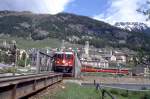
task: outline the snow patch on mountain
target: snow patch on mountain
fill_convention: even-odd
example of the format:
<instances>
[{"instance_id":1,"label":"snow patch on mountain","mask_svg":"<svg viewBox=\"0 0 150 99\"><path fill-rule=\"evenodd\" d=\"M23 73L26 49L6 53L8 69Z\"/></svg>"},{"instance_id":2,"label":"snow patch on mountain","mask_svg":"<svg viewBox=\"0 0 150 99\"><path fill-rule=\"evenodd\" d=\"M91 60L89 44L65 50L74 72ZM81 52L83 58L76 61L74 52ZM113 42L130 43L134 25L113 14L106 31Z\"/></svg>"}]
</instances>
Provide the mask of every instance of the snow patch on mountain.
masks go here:
<instances>
[{"instance_id":1,"label":"snow patch on mountain","mask_svg":"<svg viewBox=\"0 0 150 99\"><path fill-rule=\"evenodd\" d=\"M133 31L141 31L145 30L150 29L150 27L147 27L149 26L143 23L135 22L118 22L113 25L115 26L126 30Z\"/></svg>"}]
</instances>

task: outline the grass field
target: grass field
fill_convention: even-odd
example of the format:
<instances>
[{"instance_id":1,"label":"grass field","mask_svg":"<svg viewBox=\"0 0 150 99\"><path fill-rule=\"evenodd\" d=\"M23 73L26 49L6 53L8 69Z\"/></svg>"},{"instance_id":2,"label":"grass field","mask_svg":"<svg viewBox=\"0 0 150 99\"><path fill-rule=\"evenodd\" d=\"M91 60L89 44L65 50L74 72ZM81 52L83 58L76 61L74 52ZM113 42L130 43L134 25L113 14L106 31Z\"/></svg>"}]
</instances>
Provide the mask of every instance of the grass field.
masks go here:
<instances>
[{"instance_id":1,"label":"grass field","mask_svg":"<svg viewBox=\"0 0 150 99\"><path fill-rule=\"evenodd\" d=\"M107 77L128 77L128 75L120 74L116 74L108 73L94 72L85 72L81 74L84 76L94 76Z\"/></svg>"},{"instance_id":2,"label":"grass field","mask_svg":"<svg viewBox=\"0 0 150 99\"><path fill-rule=\"evenodd\" d=\"M61 41L57 39L52 38L48 38L43 40L35 40L37 41L33 40L27 40L22 38L12 37L0 37L0 43L2 43L4 41L10 42L11 40L15 40L17 44L17 47L20 48L24 49L31 48L42 48L49 47L53 48L60 47L61 43Z\"/></svg>"},{"instance_id":3,"label":"grass field","mask_svg":"<svg viewBox=\"0 0 150 99\"><path fill-rule=\"evenodd\" d=\"M100 99L100 97L98 92L96 92L95 88L92 88L82 87L76 84L71 83L67 83L66 85L65 83L65 88L58 92L57 93L57 94L51 96L51 98L48 97L50 96L46 96L42 98L44 99Z\"/></svg>"},{"instance_id":4,"label":"grass field","mask_svg":"<svg viewBox=\"0 0 150 99\"><path fill-rule=\"evenodd\" d=\"M150 99L150 91L139 91L141 92L135 91L131 91L119 89L107 89L110 93L118 99Z\"/></svg>"},{"instance_id":5,"label":"grass field","mask_svg":"<svg viewBox=\"0 0 150 99\"><path fill-rule=\"evenodd\" d=\"M43 99L101 99L101 92L96 90L94 87L84 87L76 84L70 83L66 83L65 86L65 88L53 95L49 98L49 96L44 96ZM118 89L113 89L107 88L106 90L112 94L116 99L150 99L150 91L138 92L134 91L130 91ZM111 99L110 97L106 95L104 99Z\"/></svg>"},{"instance_id":6,"label":"grass field","mask_svg":"<svg viewBox=\"0 0 150 99\"><path fill-rule=\"evenodd\" d=\"M60 48L61 44L62 44L62 40L61 40L54 38L49 38L42 40L29 40L21 38L14 37L10 37L2 36L4 37L0 37L0 43L4 43L2 42L5 41L9 42L13 40L15 40L17 44L17 47L22 49L35 48L44 48L48 47L53 48ZM72 48L76 47L80 48L83 46L78 44L73 44L66 42L64 43L65 47L74 47Z\"/></svg>"}]
</instances>

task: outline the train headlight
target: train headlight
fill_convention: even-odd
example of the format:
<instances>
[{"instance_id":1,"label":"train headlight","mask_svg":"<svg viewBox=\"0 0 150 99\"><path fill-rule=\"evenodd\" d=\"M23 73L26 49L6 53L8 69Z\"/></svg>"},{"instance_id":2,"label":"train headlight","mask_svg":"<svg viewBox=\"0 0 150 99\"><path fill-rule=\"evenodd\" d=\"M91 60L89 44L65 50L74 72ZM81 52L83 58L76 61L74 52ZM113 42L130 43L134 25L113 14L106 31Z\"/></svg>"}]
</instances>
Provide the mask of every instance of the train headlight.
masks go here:
<instances>
[{"instance_id":1,"label":"train headlight","mask_svg":"<svg viewBox=\"0 0 150 99\"><path fill-rule=\"evenodd\" d=\"M55 63L59 64L60 62L59 61L55 61Z\"/></svg>"},{"instance_id":2,"label":"train headlight","mask_svg":"<svg viewBox=\"0 0 150 99\"><path fill-rule=\"evenodd\" d=\"M64 64L67 62L64 60L61 62Z\"/></svg>"}]
</instances>

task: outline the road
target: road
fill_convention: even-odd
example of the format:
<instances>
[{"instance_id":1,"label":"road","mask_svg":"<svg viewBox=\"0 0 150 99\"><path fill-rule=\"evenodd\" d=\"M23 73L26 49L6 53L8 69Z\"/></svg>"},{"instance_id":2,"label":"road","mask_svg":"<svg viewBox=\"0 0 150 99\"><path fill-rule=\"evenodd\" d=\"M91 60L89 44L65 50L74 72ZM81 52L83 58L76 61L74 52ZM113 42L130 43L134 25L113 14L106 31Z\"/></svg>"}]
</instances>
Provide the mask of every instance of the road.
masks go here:
<instances>
[{"instance_id":1,"label":"road","mask_svg":"<svg viewBox=\"0 0 150 99\"><path fill-rule=\"evenodd\" d=\"M113 84L108 84L100 83L99 82L100 86L104 87L115 88L128 90L141 91L145 91L141 89L144 89L146 88L146 90L150 90L150 84L115 84L117 83ZM92 83L83 83L80 85L87 86L94 86L94 84Z\"/></svg>"}]
</instances>

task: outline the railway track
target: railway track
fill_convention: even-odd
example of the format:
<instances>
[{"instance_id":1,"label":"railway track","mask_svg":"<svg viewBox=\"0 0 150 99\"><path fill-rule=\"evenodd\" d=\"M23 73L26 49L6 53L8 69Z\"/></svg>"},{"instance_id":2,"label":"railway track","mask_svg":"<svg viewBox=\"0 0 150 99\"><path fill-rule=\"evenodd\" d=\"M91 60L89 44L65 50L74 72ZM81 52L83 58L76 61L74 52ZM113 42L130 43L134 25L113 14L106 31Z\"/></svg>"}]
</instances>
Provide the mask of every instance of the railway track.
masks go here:
<instances>
[{"instance_id":1,"label":"railway track","mask_svg":"<svg viewBox=\"0 0 150 99\"><path fill-rule=\"evenodd\" d=\"M29 95L39 91L58 82L60 82L62 79L62 74L54 73L46 73L42 74L34 74L26 75L14 76L4 77L0 77L0 99L17 99L28 96Z\"/></svg>"}]
</instances>

